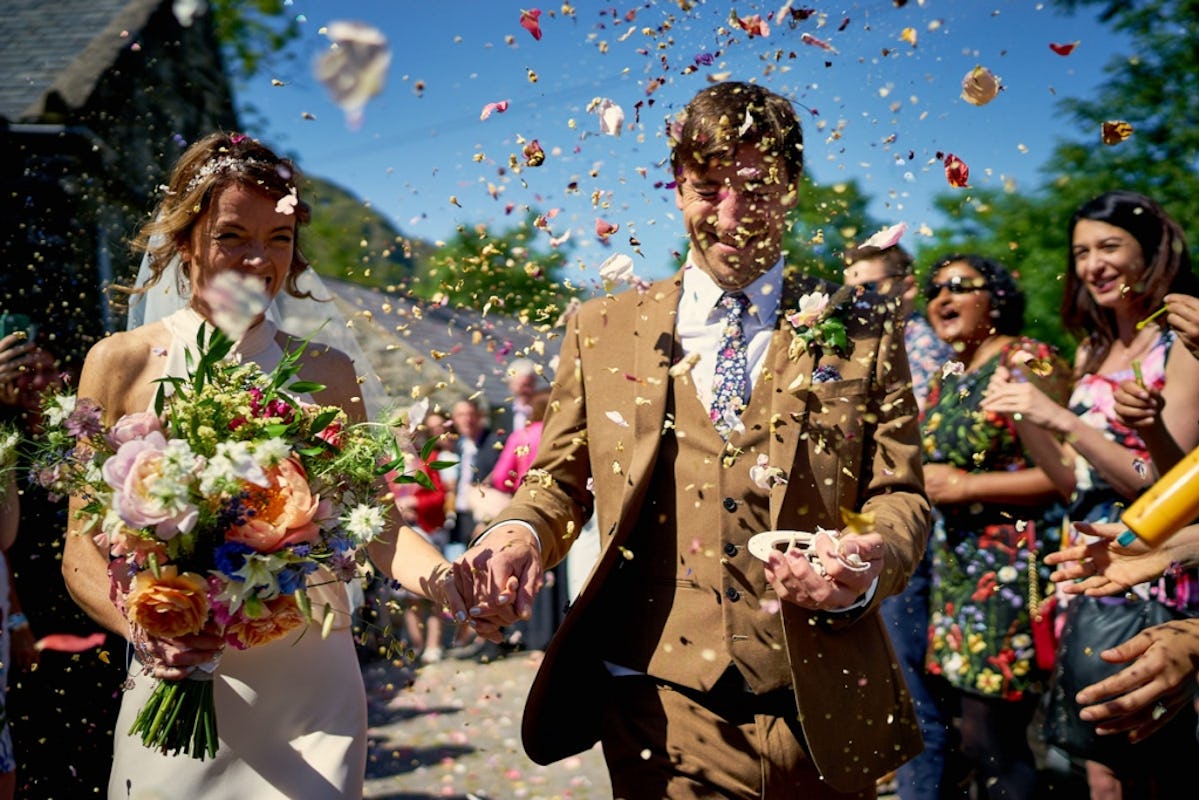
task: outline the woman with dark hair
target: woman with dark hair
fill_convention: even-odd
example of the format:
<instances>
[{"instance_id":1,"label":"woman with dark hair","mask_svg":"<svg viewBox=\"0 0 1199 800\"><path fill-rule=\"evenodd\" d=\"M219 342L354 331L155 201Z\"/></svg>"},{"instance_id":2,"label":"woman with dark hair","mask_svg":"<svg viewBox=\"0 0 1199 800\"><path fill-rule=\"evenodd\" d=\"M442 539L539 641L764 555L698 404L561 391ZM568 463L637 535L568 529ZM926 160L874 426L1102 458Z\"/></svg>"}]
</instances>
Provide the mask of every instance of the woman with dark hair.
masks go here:
<instances>
[{"instance_id":1,"label":"woman with dark hair","mask_svg":"<svg viewBox=\"0 0 1199 800\"><path fill-rule=\"evenodd\" d=\"M1183 230L1156 202L1140 194L1124 190L1108 192L1081 205L1071 219L1062 319L1081 340L1075 359L1074 386L1068 404L1061 404L1030 386L998 375L982 408L1014 420L1031 453L1069 500L1070 521L1114 522L1125 506L1199 443L1198 361L1156 315L1168 296L1176 301L1197 291ZM1194 714L1156 734L1147 749L1122 737L1081 736L1067 731L1076 730L1078 712L1075 691L1119 669L1094 657L1085 662L1089 675L1066 665L1061 655L1084 650L1100 651L1121 642L1074 638L1092 635L1085 614L1110 621L1118 614L1164 613L1188 615L1199 598L1194 572L1176 571L1158 583L1136 587L1126 598L1074 598L1069 604L1051 700L1049 740L1085 761L1092 798L1118 798L1123 795L1171 797L1172 759L1199 756L1194 736Z\"/></svg>"},{"instance_id":2,"label":"woman with dark hair","mask_svg":"<svg viewBox=\"0 0 1199 800\"><path fill-rule=\"evenodd\" d=\"M980 409L988 383L998 370L1008 370L1054 397L1064 397L1068 387L1067 369L1048 345L1021 336L1025 299L1011 274L1000 263L978 255L950 255L931 268L924 287L928 318L938 336L953 347L957 357L934 376L923 416L926 491L935 506L932 547L933 567L927 670L948 682L961 718L961 752L978 773L985 796L992 798L1033 798L1036 790L1036 764L1025 733L1036 708L1036 696L1046 675L1037 668L1027 598L1049 582L1037 570L1035 552L1048 541L1056 543L1060 522L1059 496L1051 480L1028 460L1012 420Z\"/></svg>"}]
</instances>

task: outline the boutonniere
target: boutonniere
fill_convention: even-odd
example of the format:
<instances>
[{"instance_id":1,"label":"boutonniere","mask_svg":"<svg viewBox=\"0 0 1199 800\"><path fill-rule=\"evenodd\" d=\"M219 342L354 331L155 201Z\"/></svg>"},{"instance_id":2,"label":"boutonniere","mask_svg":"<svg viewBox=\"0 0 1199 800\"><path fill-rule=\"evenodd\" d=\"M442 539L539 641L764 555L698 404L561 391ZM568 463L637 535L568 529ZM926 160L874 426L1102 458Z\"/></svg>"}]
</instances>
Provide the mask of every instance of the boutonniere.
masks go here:
<instances>
[{"instance_id":1,"label":"boutonniere","mask_svg":"<svg viewBox=\"0 0 1199 800\"><path fill-rule=\"evenodd\" d=\"M800 297L798 310L786 315L787 321L792 325L794 334L788 353L789 358L794 360L809 347L828 348L844 356L850 347L845 323L836 315L842 305L853 293L852 287L842 286L831 297L827 293L811 292Z\"/></svg>"}]
</instances>

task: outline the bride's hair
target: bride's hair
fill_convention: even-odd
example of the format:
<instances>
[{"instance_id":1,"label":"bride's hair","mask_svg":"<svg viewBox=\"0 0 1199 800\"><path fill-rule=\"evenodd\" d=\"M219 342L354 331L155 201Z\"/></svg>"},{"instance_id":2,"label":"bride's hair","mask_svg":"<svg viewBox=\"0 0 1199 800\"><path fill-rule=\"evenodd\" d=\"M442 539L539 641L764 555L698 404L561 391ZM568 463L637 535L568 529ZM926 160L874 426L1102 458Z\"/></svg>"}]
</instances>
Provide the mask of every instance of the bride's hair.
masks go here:
<instances>
[{"instance_id":1,"label":"bride's hair","mask_svg":"<svg viewBox=\"0 0 1199 800\"><path fill-rule=\"evenodd\" d=\"M130 294L140 294L156 284L177 256L179 245L187 240L201 215L210 209L219 192L232 185L240 185L261 192L277 200L290 196L295 197L294 210L296 225L293 255L284 289L294 297L311 297L309 293L300 290L297 280L309 266L300 246L300 230L311 218L311 208L300 196L302 173L291 160L281 157L268 147L244 134L217 132L209 135L191 145L181 156L174 167L162 198L149 221L141 229L133 242L134 251L146 253L151 277L137 288L116 287ZM187 280L186 270L178 269L176 279L182 283ZM178 291L185 296L188 287L180 284Z\"/></svg>"}]
</instances>

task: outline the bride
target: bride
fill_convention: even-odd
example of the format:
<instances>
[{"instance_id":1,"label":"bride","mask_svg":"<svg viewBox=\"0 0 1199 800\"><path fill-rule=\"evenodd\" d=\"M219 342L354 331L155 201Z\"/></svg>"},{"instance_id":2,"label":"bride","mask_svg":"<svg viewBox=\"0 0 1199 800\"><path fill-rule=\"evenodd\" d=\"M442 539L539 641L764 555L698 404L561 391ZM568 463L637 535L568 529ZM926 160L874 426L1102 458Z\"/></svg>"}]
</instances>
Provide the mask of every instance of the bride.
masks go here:
<instances>
[{"instance_id":1,"label":"bride","mask_svg":"<svg viewBox=\"0 0 1199 800\"><path fill-rule=\"evenodd\" d=\"M203 633L176 639L156 639L128 621L111 599L107 558L72 513L62 567L70 593L92 618L136 644L116 731L109 797L298 798L361 798L367 749L365 691L349 625L349 605L344 584L332 580L312 590L314 608L327 602L344 613L327 637L317 628L245 650L224 650L214 679L221 739L217 757L206 761L158 753L127 732L157 679L180 679L218 654L221 637ZM152 221L143 227L136 244L146 253L150 279L133 293L177 293L189 303L170 315L104 339L92 348L84 364L77 395L98 402L109 425L123 415L151 408L160 377L185 375L187 350L202 323L212 323L217 312L203 297L217 275L230 270L262 280L271 299L283 292L303 298L297 281L308 266L299 246L300 226L309 220L309 207L300 197L301 176L293 164L247 136L218 133L196 142L182 155ZM384 573L465 618L465 608L439 552L411 529L394 526L368 548L372 561ZM312 342L305 351L299 378L328 387L311 397L317 403L342 407L353 423L366 420L354 363L339 350ZM240 356L270 370L278 363L290 338L260 312L235 346ZM81 498L72 498L72 512L81 508Z\"/></svg>"}]
</instances>

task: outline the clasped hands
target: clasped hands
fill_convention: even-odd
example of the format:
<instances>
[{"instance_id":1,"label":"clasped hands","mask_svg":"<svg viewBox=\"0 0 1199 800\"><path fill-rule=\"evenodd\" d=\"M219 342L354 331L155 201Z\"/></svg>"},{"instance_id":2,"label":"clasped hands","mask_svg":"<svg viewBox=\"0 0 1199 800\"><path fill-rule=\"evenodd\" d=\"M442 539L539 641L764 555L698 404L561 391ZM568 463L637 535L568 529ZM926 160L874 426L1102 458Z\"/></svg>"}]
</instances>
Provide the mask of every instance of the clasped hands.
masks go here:
<instances>
[{"instance_id":1,"label":"clasped hands","mask_svg":"<svg viewBox=\"0 0 1199 800\"><path fill-rule=\"evenodd\" d=\"M502 640L504 627L531 616L534 597L544 584L544 573L538 547L532 533L522 526L500 525L488 532L486 536L456 560L449 563L425 585L425 593L459 623L469 623L482 638L498 643Z\"/></svg>"}]
</instances>

